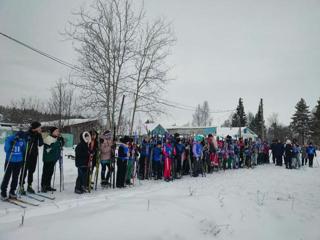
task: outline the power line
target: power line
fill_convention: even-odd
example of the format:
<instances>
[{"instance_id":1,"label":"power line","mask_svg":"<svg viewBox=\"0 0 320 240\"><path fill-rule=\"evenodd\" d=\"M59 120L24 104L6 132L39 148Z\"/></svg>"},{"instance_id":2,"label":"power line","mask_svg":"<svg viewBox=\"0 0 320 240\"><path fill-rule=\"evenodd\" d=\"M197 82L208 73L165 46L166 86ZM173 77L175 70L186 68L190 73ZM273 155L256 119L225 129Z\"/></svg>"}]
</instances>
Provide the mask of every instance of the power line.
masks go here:
<instances>
[{"instance_id":1,"label":"power line","mask_svg":"<svg viewBox=\"0 0 320 240\"><path fill-rule=\"evenodd\" d=\"M4 33L0 32L0 35L12 41L29 49L30 50L35 52L54 61L71 69L86 75L88 75L89 74L79 67L70 63L66 61L49 54L19 40ZM197 109L193 106L190 106L176 102L166 99L158 98L158 103L173 108L186 111L193 111L193 112ZM136 94L136 93L135 89L132 89L128 87L124 88L118 87L120 90L125 91L132 94ZM228 110L210 111L209 113L213 114L231 112L235 111L235 109L231 109L233 110ZM152 98L149 98L145 96L139 96L139 97L154 101L156 99Z\"/></svg>"}]
</instances>

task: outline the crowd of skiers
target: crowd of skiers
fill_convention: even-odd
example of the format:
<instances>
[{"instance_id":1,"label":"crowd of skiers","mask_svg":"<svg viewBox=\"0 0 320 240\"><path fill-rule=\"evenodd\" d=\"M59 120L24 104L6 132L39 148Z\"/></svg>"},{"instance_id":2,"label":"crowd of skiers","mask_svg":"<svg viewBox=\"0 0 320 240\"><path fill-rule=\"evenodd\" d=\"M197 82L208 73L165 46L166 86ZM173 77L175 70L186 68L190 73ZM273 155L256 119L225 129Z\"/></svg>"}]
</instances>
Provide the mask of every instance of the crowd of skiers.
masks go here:
<instances>
[{"instance_id":1,"label":"crowd of skiers","mask_svg":"<svg viewBox=\"0 0 320 240\"><path fill-rule=\"evenodd\" d=\"M285 144L275 140L271 145L264 141L247 139L233 139L229 135L225 138L217 138L211 134L207 136L200 135L183 137L178 134L152 137L146 136L140 141L137 137L122 136L118 141L112 132L108 130L100 134L94 130L81 133L79 143L75 149L75 164L78 174L75 185L75 193L81 194L90 191L99 184L103 187L112 187L122 188L134 184L136 179L141 180L149 179L170 181L189 174L194 177L202 176L220 170L244 168L252 168L257 165L270 163L270 151L274 163L278 166L282 166L283 161L287 169L297 168L309 162L309 166L313 167L313 160L316 155L316 149L311 143L307 146L300 147L297 142L288 140ZM6 139L4 148L6 153L5 172L1 186L1 199L8 199L8 184L11 178L11 184L9 192L9 198L17 198L17 186L19 194L34 193L32 186L34 173L37 168L39 152L37 148L43 146L43 165L41 181L41 192L56 191L51 184L57 162L61 168L63 164L62 150L64 145L64 141L58 128L54 127L49 129L49 134L43 139L41 129L41 123L33 122L27 132L19 131ZM25 181L27 177L27 186L25 190Z\"/></svg>"}]
</instances>

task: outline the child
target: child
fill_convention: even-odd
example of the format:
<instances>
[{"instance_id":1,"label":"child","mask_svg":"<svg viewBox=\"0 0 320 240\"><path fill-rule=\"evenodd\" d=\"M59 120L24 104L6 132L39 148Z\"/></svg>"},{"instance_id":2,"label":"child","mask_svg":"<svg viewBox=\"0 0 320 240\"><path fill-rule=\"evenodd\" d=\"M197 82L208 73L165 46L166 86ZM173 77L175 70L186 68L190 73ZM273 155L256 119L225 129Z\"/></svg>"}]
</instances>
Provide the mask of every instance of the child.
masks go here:
<instances>
[{"instance_id":1,"label":"child","mask_svg":"<svg viewBox=\"0 0 320 240\"><path fill-rule=\"evenodd\" d=\"M78 170L78 176L76 181L75 192L75 193L80 194L87 192L86 187L86 183L88 168L88 163L90 156L90 154L89 145L91 141L91 137L89 132L82 132L80 136L80 142L77 146L75 150L75 164Z\"/></svg>"},{"instance_id":2,"label":"child","mask_svg":"<svg viewBox=\"0 0 320 240\"><path fill-rule=\"evenodd\" d=\"M59 159L61 157L61 153L64 142L63 138L60 136L60 132L58 128L54 127L51 127L49 131L49 135L44 139L43 161L43 168L41 184L41 191L44 192L51 191L55 191L57 190L52 187L51 186L51 180L54 173L55 164Z\"/></svg>"},{"instance_id":3,"label":"child","mask_svg":"<svg viewBox=\"0 0 320 240\"><path fill-rule=\"evenodd\" d=\"M8 184L11 177L11 184L9 194L10 199L17 199L16 191L16 187L17 187L20 170L23 164L26 147L26 143L24 139L24 134L21 130L15 134L10 136L6 138L4 149L6 153L5 168L5 173L2 181L1 188L1 199L6 201L7 197L7 190Z\"/></svg>"}]
</instances>

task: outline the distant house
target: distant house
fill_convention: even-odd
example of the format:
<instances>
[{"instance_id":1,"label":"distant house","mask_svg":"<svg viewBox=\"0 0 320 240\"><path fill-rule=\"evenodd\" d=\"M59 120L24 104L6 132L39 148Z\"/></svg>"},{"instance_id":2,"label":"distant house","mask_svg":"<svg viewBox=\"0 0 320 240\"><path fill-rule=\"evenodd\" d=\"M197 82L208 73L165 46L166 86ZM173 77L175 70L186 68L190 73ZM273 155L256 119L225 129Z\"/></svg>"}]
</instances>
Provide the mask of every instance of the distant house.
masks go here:
<instances>
[{"instance_id":1,"label":"distant house","mask_svg":"<svg viewBox=\"0 0 320 240\"><path fill-rule=\"evenodd\" d=\"M258 135L252 131L252 130L247 127L242 127L241 130L241 135L240 132L240 128L236 127L217 127L213 126L197 127L179 127L175 126L173 127L168 127L166 128L168 132L172 135L176 133L177 133L184 136L193 136L199 134L206 136L209 134L212 134L218 137L224 138L229 135L230 136L235 139L238 139L240 136L245 139L249 139L250 138L254 140L258 138Z\"/></svg>"},{"instance_id":2,"label":"distant house","mask_svg":"<svg viewBox=\"0 0 320 240\"><path fill-rule=\"evenodd\" d=\"M89 131L93 129L97 130L101 128L101 123L99 119L67 119L61 121L61 129L64 134L63 135L66 141L66 146L71 146L74 144L78 143L80 140L80 134L84 131ZM57 127L59 126L59 120L54 120L56 121L42 122L42 126L43 130L48 130L49 128L54 126Z\"/></svg>"},{"instance_id":3,"label":"distant house","mask_svg":"<svg viewBox=\"0 0 320 240\"><path fill-rule=\"evenodd\" d=\"M240 128L238 127L217 127L217 129L216 136L219 137L224 138L228 135L232 137L233 139L237 139L241 136L244 139L249 139L256 140L258 137L258 135L250 129L247 127L242 127L241 130L241 135L240 132Z\"/></svg>"},{"instance_id":4,"label":"distant house","mask_svg":"<svg viewBox=\"0 0 320 240\"><path fill-rule=\"evenodd\" d=\"M194 126L190 127L181 127L171 126L173 127L168 127L166 128L171 135L177 133L184 136L196 135L199 134L206 136L209 134L214 134L215 136L217 127L213 126L195 127Z\"/></svg>"}]
</instances>

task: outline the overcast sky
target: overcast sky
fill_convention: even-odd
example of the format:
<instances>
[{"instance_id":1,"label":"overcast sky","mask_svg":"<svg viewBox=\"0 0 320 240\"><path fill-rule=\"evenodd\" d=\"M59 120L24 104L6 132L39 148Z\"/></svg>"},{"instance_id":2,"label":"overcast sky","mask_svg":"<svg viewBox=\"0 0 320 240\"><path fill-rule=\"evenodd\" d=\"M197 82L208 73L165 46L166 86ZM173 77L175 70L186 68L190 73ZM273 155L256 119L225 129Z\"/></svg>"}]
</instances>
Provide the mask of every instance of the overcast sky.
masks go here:
<instances>
[{"instance_id":1,"label":"overcast sky","mask_svg":"<svg viewBox=\"0 0 320 240\"><path fill-rule=\"evenodd\" d=\"M264 1L254 0L145 0L145 7L148 17L163 16L172 22L177 39L177 43L169 60L174 67L171 73L176 79L167 88L164 98L181 103L194 106L207 99L212 111L236 108L239 97L243 97L246 112L257 112L260 97L264 99L265 119L273 112L279 113L280 122L288 125L295 105L302 96L313 109L320 95L320 1L302 0L268 0ZM76 64L77 57L70 42L65 42L59 32L63 31L68 20L72 19L71 12L78 9L83 4L87 5L92 1L72 0L0 0L0 31L12 36L57 57ZM9 104L13 98L25 97L34 95L45 100L49 94L49 89L58 78L67 76L69 70L62 66L30 51L0 36L0 104ZM171 115L158 119L166 125L175 123L179 125L192 121L192 111L168 109ZM230 113L212 115L215 124L220 124Z\"/></svg>"}]
</instances>

